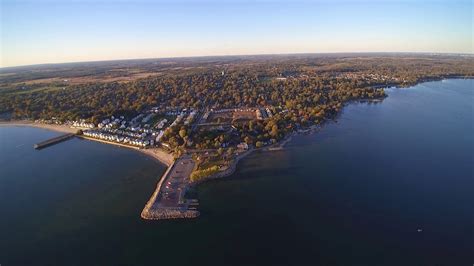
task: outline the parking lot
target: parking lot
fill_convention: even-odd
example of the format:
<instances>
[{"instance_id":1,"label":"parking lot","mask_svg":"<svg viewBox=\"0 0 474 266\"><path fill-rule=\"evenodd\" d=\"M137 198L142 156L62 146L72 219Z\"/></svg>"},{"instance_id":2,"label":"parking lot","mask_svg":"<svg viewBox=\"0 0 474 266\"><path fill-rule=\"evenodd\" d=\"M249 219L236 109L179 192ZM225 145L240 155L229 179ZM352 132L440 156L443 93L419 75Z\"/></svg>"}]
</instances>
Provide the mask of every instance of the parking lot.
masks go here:
<instances>
[{"instance_id":1,"label":"parking lot","mask_svg":"<svg viewBox=\"0 0 474 266\"><path fill-rule=\"evenodd\" d=\"M183 205L181 201L189 182L189 177L191 174L194 167L194 163L192 159L188 156L184 156L176 161L173 167L165 178L166 178L162 185L160 190L158 199L156 203L160 207L179 207Z\"/></svg>"}]
</instances>

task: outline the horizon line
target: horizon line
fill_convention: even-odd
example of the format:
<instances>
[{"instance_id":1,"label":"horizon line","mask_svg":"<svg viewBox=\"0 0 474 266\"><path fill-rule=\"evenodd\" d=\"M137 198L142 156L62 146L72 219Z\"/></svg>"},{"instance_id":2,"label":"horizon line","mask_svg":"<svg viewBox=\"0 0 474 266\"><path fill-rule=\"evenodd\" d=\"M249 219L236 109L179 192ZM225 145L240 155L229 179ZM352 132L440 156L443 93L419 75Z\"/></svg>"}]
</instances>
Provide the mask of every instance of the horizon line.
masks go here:
<instances>
[{"instance_id":1,"label":"horizon line","mask_svg":"<svg viewBox=\"0 0 474 266\"><path fill-rule=\"evenodd\" d=\"M131 58L95 60L73 61L60 62L44 63L40 63L20 65L4 66L0 66L0 70L5 70L17 68L36 67L48 66L66 64L94 63L105 62L130 61L141 60L153 60L176 59L210 58L215 57L238 57L261 56L286 56L309 55L327 55L350 54L409 54L432 55L440 55L463 56L474 56L474 52L469 53L463 52L436 52L392 51L391 52L385 51L364 52L358 51L353 51L349 52L318 52L284 53L267 53L245 54L234 54L206 55L200 55L180 56L158 57L141 57Z\"/></svg>"}]
</instances>

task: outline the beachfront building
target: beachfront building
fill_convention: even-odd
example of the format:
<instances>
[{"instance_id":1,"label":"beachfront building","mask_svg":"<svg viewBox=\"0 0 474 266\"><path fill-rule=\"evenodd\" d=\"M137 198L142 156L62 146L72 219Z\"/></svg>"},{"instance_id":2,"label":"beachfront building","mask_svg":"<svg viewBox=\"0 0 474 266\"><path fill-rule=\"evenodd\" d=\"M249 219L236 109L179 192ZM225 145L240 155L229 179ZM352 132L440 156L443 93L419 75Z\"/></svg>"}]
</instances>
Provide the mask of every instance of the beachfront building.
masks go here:
<instances>
[{"instance_id":1,"label":"beachfront building","mask_svg":"<svg viewBox=\"0 0 474 266\"><path fill-rule=\"evenodd\" d=\"M160 142L162 137L163 137L164 133L164 130L161 130L158 134L155 139L157 141L155 142Z\"/></svg>"},{"instance_id":2,"label":"beachfront building","mask_svg":"<svg viewBox=\"0 0 474 266\"><path fill-rule=\"evenodd\" d=\"M164 126L168 121L165 117L164 119L163 119L157 124L156 128L158 129L162 129Z\"/></svg>"},{"instance_id":3,"label":"beachfront building","mask_svg":"<svg viewBox=\"0 0 474 266\"><path fill-rule=\"evenodd\" d=\"M143 138L143 135L138 135L138 138L131 137L120 134L117 132L113 133L105 131L91 130L87 130L83 132L83 135L88 137L106 141L127 144L140 147L145 147L150 146L152 142L149 140ZM137 135L134 136L137 137Z\"/></svg>"},{"instance_id":4,"label":"beachfront building","mask_svg":"<svg viewBox=\"0 0 474 266\"><path fill-rule=\"evenodd\" d=\"M73 127L80 128L93 128L96 126L92 123L87 123L83 120L79 121L74 121L72 124Z\"/></svg>"}]
</instances>

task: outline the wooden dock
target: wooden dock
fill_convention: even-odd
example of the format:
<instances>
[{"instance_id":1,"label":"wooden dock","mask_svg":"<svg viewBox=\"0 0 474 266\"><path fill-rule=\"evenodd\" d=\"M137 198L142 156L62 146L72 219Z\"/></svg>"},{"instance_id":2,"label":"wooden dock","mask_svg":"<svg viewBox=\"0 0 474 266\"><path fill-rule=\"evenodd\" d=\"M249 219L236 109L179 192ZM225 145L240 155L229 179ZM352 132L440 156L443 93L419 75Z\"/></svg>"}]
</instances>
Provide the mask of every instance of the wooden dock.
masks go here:
<instances>
[{"instance_id":1,"label":"wooden dock","mask_svg":"<svg viewBox=\"0 0 474 266\"><path fill-rule=\"evenodd\" d=\"M36 149L41 149L54 144L67 140L71 138L76 135L73 133L68 133L63 135L49 139L45 141L38 143L33 146Z\"/></svg>"}]
</instances>

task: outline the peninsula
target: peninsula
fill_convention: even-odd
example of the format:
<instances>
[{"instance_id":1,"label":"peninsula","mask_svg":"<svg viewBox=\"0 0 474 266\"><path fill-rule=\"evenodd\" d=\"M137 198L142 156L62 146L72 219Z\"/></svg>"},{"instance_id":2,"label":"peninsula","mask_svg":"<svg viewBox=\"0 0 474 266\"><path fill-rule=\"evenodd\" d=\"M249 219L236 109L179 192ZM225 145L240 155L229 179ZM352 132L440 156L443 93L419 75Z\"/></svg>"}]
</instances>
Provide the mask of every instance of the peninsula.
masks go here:
<instances>
[{"instance_id":1,"label":"peninsula","mask_svg":"<svg viewBox=\"0 0 474 266\"><path fill-rule=\"evenodd\" d=\"M323 55L250 56L118 61L97 63L94 67L79 64L73 67L58 65L40 67L35 71L24 69L0 69L0 116L6 123L31 126L39 126L71 133L82 138L136 149L152 156L169 167L159 180L155 191L141 213L143 219L195 218L199 216L198 199L189 197L189 188L203 181L232 174L238 161L254 150L278 150L296 133L310 131L337 117L344 105L352 101L381 101L386 95L383 88L395 86L402 87L425 81L456 77L474 77L474 64L471 56L411 54L331 54Z\"/></svg>"}]
</instances>

